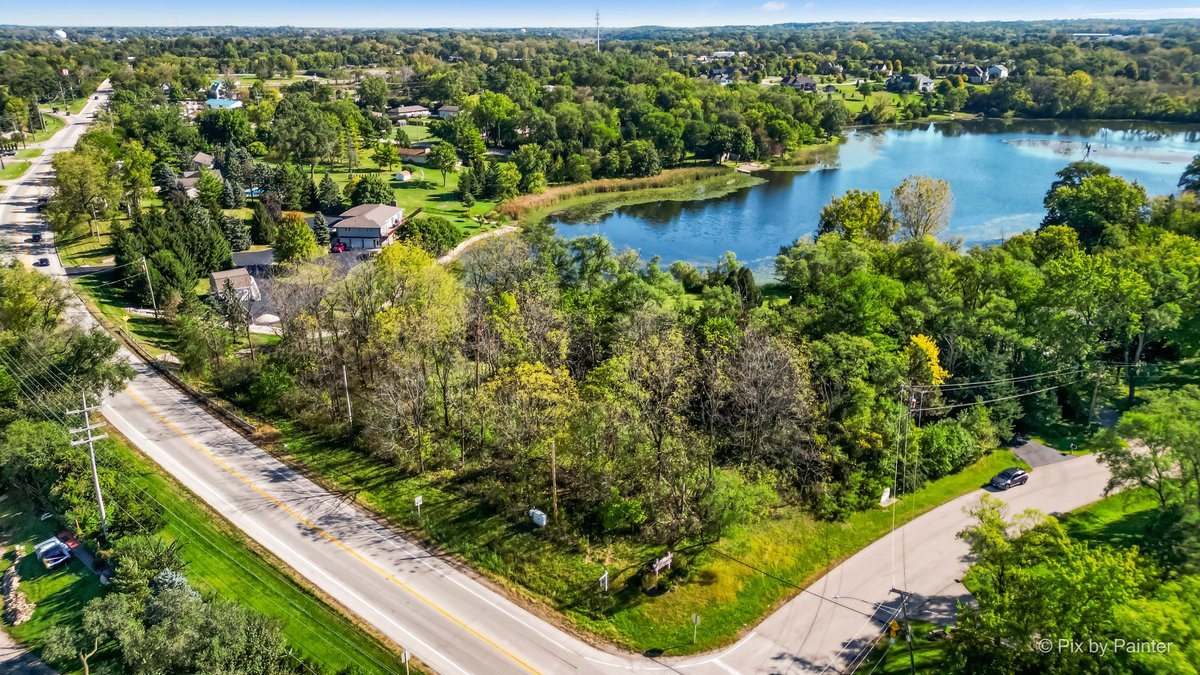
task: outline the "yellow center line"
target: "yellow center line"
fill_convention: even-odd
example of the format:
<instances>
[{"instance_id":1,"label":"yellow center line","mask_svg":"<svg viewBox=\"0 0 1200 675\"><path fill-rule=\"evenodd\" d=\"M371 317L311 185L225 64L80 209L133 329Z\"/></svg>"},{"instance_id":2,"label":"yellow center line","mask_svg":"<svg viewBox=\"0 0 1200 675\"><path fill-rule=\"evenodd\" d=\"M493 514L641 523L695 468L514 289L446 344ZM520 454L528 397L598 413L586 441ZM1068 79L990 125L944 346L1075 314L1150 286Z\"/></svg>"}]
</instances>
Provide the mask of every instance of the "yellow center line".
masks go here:
<instances>
[{"instance_id":1,"label":"yellow center line","mask_svg":"<svg viewBox=\"0 0 1200 675\"><path fill-rule=\"evenodd\" d=\"M409 593L459 626L503 654L524 669L532 673L538 673L537 670L506 649L480 633L387 571L363 556L336 537L313 523L284 503L265 491L196 441L151 407L147 402L130 390L125 391L140 405L187 442L236 478L300 522L343 550L392 583Z\"/></svg>"}]
</instances>

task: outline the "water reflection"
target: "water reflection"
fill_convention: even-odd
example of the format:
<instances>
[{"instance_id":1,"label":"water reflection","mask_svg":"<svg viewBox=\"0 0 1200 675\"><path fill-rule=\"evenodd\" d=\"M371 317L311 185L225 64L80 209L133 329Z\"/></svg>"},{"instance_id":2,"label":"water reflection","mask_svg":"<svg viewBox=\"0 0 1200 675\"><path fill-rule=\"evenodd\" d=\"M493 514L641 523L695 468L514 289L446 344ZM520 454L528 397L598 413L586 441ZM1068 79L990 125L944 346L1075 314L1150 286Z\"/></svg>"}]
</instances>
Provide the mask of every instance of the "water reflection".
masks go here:
<instances>
[{"instance_id":1,"label":"water reflection","mask_svg":"<svg viewBox=\"0 0 1200 675\"><path fill-rule=\"evenodd\" d=\"M758 271L769 271L779 247L814 231L820 210L833 196L854 188L888 192L908 174L925 174L950 181L956 197L955 215L946 237L962 238L967 244L997 241L1037 225L1043 214L1041 200L1056 171L1068 162L1088 157L1111 167L1116 174L1142 183L1152 195L1171 193L1186 163L1200 151L1200 127L1122 122L1038 121L982 120L853 130L832 156L807 172L765 172L763 184L712 200L631 205L590 223L572 222L568 214L557 225L566 237L598 232L610 238L618 249L633 248L645 259L658 255L666 261L681 260L708 265L729 250L745 261L758 261Z\"/></svg>"}]
</instances>

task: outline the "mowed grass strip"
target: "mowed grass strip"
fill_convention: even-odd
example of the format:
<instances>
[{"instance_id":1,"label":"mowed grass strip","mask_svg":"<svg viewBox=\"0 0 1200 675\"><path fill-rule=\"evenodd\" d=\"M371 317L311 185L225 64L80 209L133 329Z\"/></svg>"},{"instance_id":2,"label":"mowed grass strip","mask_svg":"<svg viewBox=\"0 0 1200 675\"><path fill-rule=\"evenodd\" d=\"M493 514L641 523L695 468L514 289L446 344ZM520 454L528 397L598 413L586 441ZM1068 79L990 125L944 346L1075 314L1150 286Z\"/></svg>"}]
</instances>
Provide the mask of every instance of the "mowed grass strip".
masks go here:
<instances>
[{"instance_id":1,"label":"mowed grass strip","mask_svg":"<svg viewBox=\"0 0 1200 675\"><path fill-rule=\"evenodd\" d=\"M158 535L181 543L183 556L187 563L186 574L198 587L277 619L294 653L318 662L332 673L353 667L355 673L393 673L405 670L398 656L335 609L294 580L271 555L261 555L229 524L140 454L121 442L116 450L135 470L125 478L135 487L140 499L160 512L166 524Z\"/></svg>"},{"instance_id":2,"label":"mowed grass strip","mask_svg":"<svg viewBox=\"0 0 1200 675\"><path fill-rule=\"evenodd\" d=\"M670 590L654 597L640 590L646 566L664 550L626 539L564 546L523 519L496 512L480 502L464 498L454 489L449 472L413 477L387 463L304 433L285 421L276 420L289 459L331 487L353 493L363 504L469 561L511 591L562 613L579 627L634 651L666 650L671 654L698 652L731 643L773 609L840 562L888 533L893 522L890 508L858 512L844 522L820 521L796 506L780 507L768 517L732 529L715 547L734 559L705 548L676 550ZM961 472L935 481L897 502L896 521L900 525L954 498L979 488L1001 469L1024 464L1008 450L996 450ZM606 569L610 572L610 595L600 594L595 582ZM691 617L694 612L703 617L693 646ZM419 494L424 500L419 521L412 501ZM750 562L766 575L737 561Z\"/></svg>"}]
</instances>

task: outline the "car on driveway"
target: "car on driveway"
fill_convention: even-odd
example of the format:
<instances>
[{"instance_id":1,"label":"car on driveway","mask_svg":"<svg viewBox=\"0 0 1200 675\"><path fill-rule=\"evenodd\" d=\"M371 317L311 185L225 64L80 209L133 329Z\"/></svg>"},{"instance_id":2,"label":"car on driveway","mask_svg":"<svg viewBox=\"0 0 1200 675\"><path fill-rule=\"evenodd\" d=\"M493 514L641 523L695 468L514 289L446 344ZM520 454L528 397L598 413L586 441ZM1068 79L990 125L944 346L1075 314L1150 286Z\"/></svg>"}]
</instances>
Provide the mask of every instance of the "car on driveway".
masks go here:
<instances>
[{"instance_id":1,"label":"car on driveway","mask_svg":"<svg viewBox=\"0 0 1200 675\"><path fill-rule=\"evenodd\" d=\"M42 267L50 267L50 259L45 257L37 259L33 266Z\"/></svg>"},{"instance_id":2,"label":"car on driveway","mask_svg":"<svg viewBox=\"0 0 1200 675\"><path fill-rule=\"evenodd\" d=\"M30 242L35 243L40 243L43 239L43 235L40 233L34 233L30 238Z\"/></svg>"},{"instance_id":3,"label":"car on driveway","mask_svg":"<svg viewBox=\"0 0 1200 675\"><path fill-rule=\"evenodd\" d=\"M990 485L999 490L1007 490L1012 487L1026 484L1028 479L1028 473L1024 470L1016 467L1012 467L1004 470L991 479Z\"/></svg>"},{"instance_id":4,"label":"car on driveway","mask_svg":"<svg viewBox=\"0 0 1200 675\"><path fill-rule=\"evenodd\" d=\"M48 569L53 569L69 561L71 557L71 552L68 546L62 542L59 538L54 537L36 545L35 550L36 557Z\"/></svg>"}]
</instances>

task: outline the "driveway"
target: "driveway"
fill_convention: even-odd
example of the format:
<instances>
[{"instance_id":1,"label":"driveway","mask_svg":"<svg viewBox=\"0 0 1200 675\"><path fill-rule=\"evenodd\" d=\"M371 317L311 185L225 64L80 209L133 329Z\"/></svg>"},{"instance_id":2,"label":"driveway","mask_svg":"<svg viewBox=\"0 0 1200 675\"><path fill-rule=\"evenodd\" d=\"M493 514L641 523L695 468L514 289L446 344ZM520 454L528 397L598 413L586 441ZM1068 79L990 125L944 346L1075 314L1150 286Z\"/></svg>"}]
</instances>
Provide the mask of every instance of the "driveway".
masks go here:
<instances>
[{"instance_id":1,"label":"driveway","mask_svg":"<svg viewBox=\"0 0 1200 675\"><path fill-rule=\"evenodd\" d=\"M1022 437L1016 446L1012 448L1013 453L1033 468L1041 467L1068 460L1073 456L1068 453L1064 453L1034 440Z\"/></svg>"}]
</instances>

